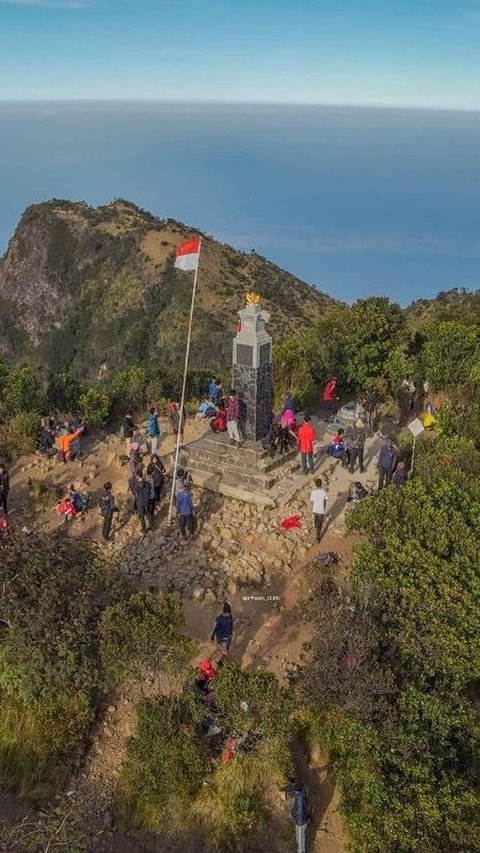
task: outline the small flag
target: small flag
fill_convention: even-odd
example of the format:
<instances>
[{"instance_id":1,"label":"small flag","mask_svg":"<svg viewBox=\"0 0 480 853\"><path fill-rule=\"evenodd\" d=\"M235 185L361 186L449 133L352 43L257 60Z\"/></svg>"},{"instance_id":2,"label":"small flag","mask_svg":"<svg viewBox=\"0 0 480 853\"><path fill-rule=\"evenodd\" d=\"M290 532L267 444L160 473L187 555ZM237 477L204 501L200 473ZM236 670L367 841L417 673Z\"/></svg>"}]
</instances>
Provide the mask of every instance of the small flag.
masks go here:
<instances>
[{"instance_id":1,"label":"small flag","mask_svg":"<svg viewBox=\"0 0 480 853\"><path fill-rule=\"evenodd\" d=\"M176 254L175 267L187 271L195 271L197 268L200 250L200 238L195 238L180 245L176 250Z\"/></svg>"}]
</instances>

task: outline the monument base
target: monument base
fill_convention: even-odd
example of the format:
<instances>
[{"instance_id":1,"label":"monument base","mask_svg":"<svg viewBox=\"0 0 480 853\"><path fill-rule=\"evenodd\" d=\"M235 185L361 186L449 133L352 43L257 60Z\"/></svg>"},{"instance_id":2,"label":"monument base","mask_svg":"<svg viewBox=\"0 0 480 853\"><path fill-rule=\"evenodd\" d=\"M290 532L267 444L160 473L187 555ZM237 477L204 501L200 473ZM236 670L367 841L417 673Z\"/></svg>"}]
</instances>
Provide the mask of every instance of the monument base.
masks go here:
<instances>
[{"instance_id":1,"label":"monument base","mask_svg":"<svg viewBox=\"0 0 480 853\"><path fill-rule=\"evenodd\" d=\"M184 447L181 452L181 465L188 468L192 473L194 481L199 485L227 495L234 489L244 494L237 497L259 503L258 497L263 495L266 499L264 503L272 503L268 496L268 492L280 478L290 473L297 465L298 452L296 448L283 455L271 458L260 442L245 442L240 446L232 446L227 434L212 434L208 434Z\"/></svg>"}]
</instances>

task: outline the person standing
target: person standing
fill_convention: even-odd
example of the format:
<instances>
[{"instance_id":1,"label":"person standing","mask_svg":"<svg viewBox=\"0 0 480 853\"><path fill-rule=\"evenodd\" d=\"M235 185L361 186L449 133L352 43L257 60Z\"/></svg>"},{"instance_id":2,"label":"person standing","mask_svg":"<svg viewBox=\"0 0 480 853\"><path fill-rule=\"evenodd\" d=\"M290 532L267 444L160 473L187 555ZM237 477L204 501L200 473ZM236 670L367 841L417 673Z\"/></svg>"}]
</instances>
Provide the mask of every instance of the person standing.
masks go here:
<instances>
[{"instance_id":1,"label":"person standing","mask_svg":"<svg viewBox=\"0 0 480 853\"><path fill-rule=\"evenodd\" d=\"M223 605L222 612L215 618L211 637L211 641L216 642L223 657L227 657L233 634L233 618L231 606L226 600Z\"/></svg>"},{"instance_id":2,"label":"person standing","mask_svg":"<svg viewBox=\"0 0 480 853\"><path fill-rule=\"evenodd\" d=\"M312 474L314 470L313 452L314 450L314 442L316 439L316 434L311 422L311 418L309 414L304 414L304 423L298 428L298 443L301 455L301 462L304 475L307 475L309 470Z\"/></svg>"},{"instance_id":3,"label":"person standing","mask_svg":"<svg viewBox=\"0 0 480 853\"><path fill-rule=\"evenodd\" d=\"M367 389L365 403L365 407L367 414L367 423L369 432L372 433L373 431L378 401L377 395L375 389L371 387Z\"/></svg>"},{"instance_id":4,"label":"person standing","mask_svg":"<svg viewBox=\"0 0 480 853\"><path fill-rule=\"evenodd\" d=\"M297 779L292 779L289 784L283 790L288 798L292 798L292 808L291 815L295 825L297 848L297 853L306 853L306 832L308 820L308 802L306 789L301 781Z\"/></svg>"},{"instance_id":5,"label":"person standing","mask_svg":"<svg viewBox=\"0 0 480 853\"><path fill-rule=\"evenodd\" d=\"M352 475L354 473L355 465L358 458L360 473L364 473L364 450L366 438L366 430L364 422L361 418L358 417L351 432L350 455L349 471Z\"/></svg>"},{"instance_id":6,"label":"person standing","mask_svg":"<svg viewBox=\"0 0 480 853\"><path fill-rule=\"evenodd\" d=\"M379 455L379 480L378 489L379 491L385 486L390 484L397 463L398 455L398 451L391 439L388 439L381 449Z\"/></svg>"},{"instance_id":7,"label":"person standing","mask_svg":"<svg viewBox=\"0 0 480 853\"><path fill-rule=\"evenodd\" d=\"M316 478L314 482L315 488L311 493L310 500L313 506L314 524L316 532L316 539L317 543L320 542L325 513L327 498L327 494L322 487L322 479Z\"/></svg>"},{"instance_id":8,"label":"person standing","mask_svg":"<svg viewBox=\"0 0 480 853\"><path fill-rule=\"evenodd\" d=\"M109 540L109 539L114 513L118 512L112 490L112 483L108 481L103 484L103 492L99 500L100 510L103 518L102 531L102 536L105 542Z\"/></svg>"},{"instance_id":9,"label":"person standing","mask_svg":"<svg viewBox=\"0 0 480 853\"><path fill-rule=\"evenodd\" d=\"M165 478L166 469L158 455L154 454L151 458L151 463L153 467L152 475L154 484L155 494L155 500L156 504L160 502L162 494Z\"/></svg>"},{"instance_id":10,"label":"person standing","mask_svg":"<svg viewBox=\"0 0 480 853\"><path fill-rule=\"evenodd\" d=\"M241 443L241 438L239 430L239 424L240 404L235 390L231 389L228 396L226 419L227 425L227 431L230 438L230 444L239 446Z\"/></svg>"},{"instance_id":11,"label":"person standing","mask_svg":"<svg viewBox=\"0 0 480 853\"><path fill-rule=\"evenodd\" d=\"M123 426L123 438L124 436L126 454L129 455L130 453L130 448L133 441L134 433L137 428L134 422L132 411L128 411L124 417Z\"/></svg>"},{"instance_id":12,"label":"person standing","mask_svg":"<svg viewBox=\"0 0 480 853\"><path fill-rule=\"evenodd\" d=\"M150 440L150 454L153 455L157 453L159 440L161 434L159 420L159 415L154 405L149 410L147 422L147 433Z\"/></svg>"},{"instance_id":13,"label":"person standing","mask_svg":"<svg viewBox=\"0 0 480 853\"><path fill-rule=\"evenodd\" d=\"M147 466L146 471L146 475L145 479L147 483L149 488L148 511L148 515L150 526L152 526L155 513L156 506L155 487L154 465L150 462Z\"/></svg>"},{"instance_id":14,"label":"person standing","mask_svg":"<svg viewBox=\"0 0 480 853\"><path fill-rule=\"evenodd\" d=\"M337 397L337 389L338 381L336 376L334 376L326 383L323 393L323 400L326 410L325 420L328 420L332 418L335 411L335 405Z\"/></svg>"},{"instance_id":15,"label":"person standing","mask_svg":"<svg viewBox=\"0 0 480 853\"><path fill-rule=\"evenodd\" d=\"M8 515L8 497L10 489L10 481L9 474L4 464L0 464L0 507L2 508L3 514L6 518Z\"/></svg>"},{"instance_id":16,"label":"person standing","mask_svg":"<svg viewBox=\"0 0 480 853\"><path fill-rule=\"evenodd\" d=\"M192 537L195 531L195 520L193 503L190 491L183 486L177 490L175 496L175 503L177 511L177 516L180 532L183 538L186 538L187 530Z\"/></svg>"},{"instance_id":17,"label":"person standing","mask_svg":"<svg viewBox=\"0 0 480 853\"><path fill-rule=\"evenodd\" d=\"M129 481L129 487L134 496L134 507L139 518L143 534L145 535L151 527L150 502L151 490L149 484L144 477L143 470L140 466ZM149 521L149 525L147 528L147 518Z\"/></svg>"},{"instance_id":18,"label":"person standing","mask_svg":"<svg viewBox=\"0 0 480 853\"><path fill-rule=\"evenodd\" d=\"M167 411L170 425L175 438L176 440L178 436L180 440L180 446L183 446L184 436L184 429L186 417L185 410L184 408L180 419L180 405L177 399L171 397L167 403Z\"/></svg>"},{"instance_id":19,"label":"person standing","mask_svg":"<svg viewBox=\"0 0 480 853\"><path fill-rule=\"evenodd\" d=\"M397 487L401 487L405 485L408 479L408 475L409 473L405 461L399 461L397 467L392 476L391 483Z\"/></svg>"}]
</instances>

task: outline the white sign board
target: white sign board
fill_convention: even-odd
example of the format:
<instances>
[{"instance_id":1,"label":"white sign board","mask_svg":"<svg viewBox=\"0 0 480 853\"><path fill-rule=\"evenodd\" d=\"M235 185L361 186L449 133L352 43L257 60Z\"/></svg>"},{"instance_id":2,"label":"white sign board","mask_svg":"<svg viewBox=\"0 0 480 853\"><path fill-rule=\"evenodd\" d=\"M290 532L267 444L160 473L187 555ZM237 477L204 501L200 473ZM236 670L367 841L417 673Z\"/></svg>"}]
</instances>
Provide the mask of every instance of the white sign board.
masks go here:
<instances>
[{"instance_id":1,"label":"white sign board","mask_svg":"<svg viewBox=\"0 0 480 853\"><path fill-rule=\"evenodd\" d=\"M417 437L426 430L420 420L417 418L408 424L408 428L414 437Z\"/></svg>"}]
</instances>

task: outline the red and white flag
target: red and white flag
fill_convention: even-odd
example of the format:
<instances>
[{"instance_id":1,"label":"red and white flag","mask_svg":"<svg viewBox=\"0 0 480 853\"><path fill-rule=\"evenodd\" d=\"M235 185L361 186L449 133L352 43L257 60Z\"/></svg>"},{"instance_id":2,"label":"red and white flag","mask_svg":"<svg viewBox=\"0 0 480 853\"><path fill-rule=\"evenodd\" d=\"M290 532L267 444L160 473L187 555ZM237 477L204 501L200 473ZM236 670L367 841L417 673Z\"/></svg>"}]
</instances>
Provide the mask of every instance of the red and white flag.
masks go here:
<instances>
[{"instance_id":1,"label":"red and white flag","mask_svg":"<svg viewBox=\"0 0 480 853\"><path fill-rule=\"evenodd\" d=\"M200 238L194 238L180 245L176 250L176 254L175 267L187 271L194 271L197 269L200 250Z\"/></svg>"}]
</instances>

